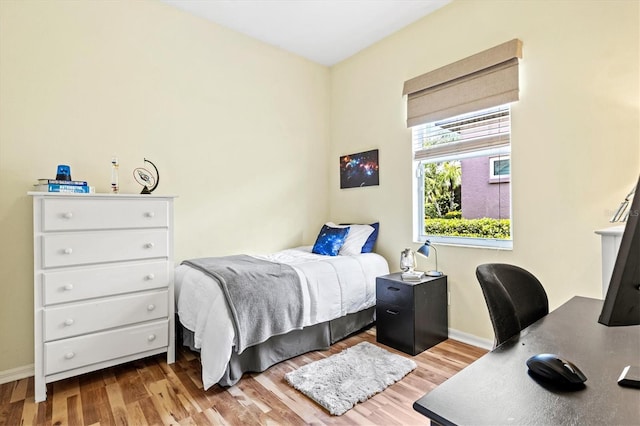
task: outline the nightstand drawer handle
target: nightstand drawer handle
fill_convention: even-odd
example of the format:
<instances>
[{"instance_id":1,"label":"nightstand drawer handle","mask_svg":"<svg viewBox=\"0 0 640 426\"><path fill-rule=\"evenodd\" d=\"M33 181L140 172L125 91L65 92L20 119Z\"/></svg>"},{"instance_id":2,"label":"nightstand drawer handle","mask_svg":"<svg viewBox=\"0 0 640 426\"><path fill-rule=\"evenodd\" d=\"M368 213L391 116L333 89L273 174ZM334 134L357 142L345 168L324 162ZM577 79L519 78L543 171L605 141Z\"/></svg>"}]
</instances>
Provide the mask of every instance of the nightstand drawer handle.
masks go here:
<instances>
[{"instance_id":1,"label":"nightstand drawer handle","mask_svg":"<svg viewBox=\"0 0 640 426\"><path fill-rule=\"evenodd\" d=\"M400 291L400 289L395 287L388 287L388 290L395 291Z\"/></svg>"},{"instance_id":2,"label":"nightstand drawer handle","mask_svg":"<svg viewBox=\"0 0 640 426\"><path fill-rule=\"evenodd\" d=\"M154 334L150 334L148 337L148 341L150 342L155 340L156 339L156 335Z\"/></svg>"},{"instance_id":3,"label":"nightstand drawer handle","mask_svg":"<svg viewBox=\"0 0 640 426\"><path fill-rule=\"evenodd\" d=\"M148 218L152 218L156 215L155 214L154 212L146 212L145 211L144 216Z\"/></svg>"},{"instance_id":4,"label":"nightstand drawer handle","mask_svg":"<svg viewBox=\"0 0 640 426\"><path fill-rule=\"evenodd\" d=\"M73 253L73 249L71 248L67 248L63 249L63 254L68 255L72 254Z\"/></svg>"},{"instance_id":5,"label":"nightstand drawer handle","mask_svg":"<svg viewBox=\"0 0 640 426\"><path fill-rule=\"evenodd\" d=\"M64 320L64 325L66 326L70 326L74 324L74 320L71 318Z\"/></svg>"},{"instance_id":6,"label":"nightstand drawer handle","mask_svg":"<svg viewBox=\"0 0 640 426\"><path fill-rule=\"evenodd\" d=\"M151 242L147 243L143 246L147 249L150 249L154 247L154 244Z\"/></svg>"},{"instance_id":7,"label":"nightstand drawer handle","mask_svg":"<svg viewBox=\"0 0 640 426\"><path fill-rule=\"evenodd\" d=\"M145 276L145 280L153 280L155 277L156 276L152 273L150 273Z\"/></svg>"},{"instance_id":8,"label":"nightstand drawer handle","mask_svg":"<svg viewBox=\"0 0 640 426\"><path fill-rule=\"evenodd\" d=\"M64 355L65 359L69 360L73 358L74 358L75 354L74 352L69 352Z\"/></svg>"},{"instance_id":9,"label":"nightstand drawer handle","mask_svg":"<svg viewBox=\"0 0 640 426\"><path fill-rule=\"evenodd\" d=\"M155 309L155 305L154 304L150 304L147 306L147 310L149 311L153 311Z\"/></svg>"},{"instance_id":10,"label":"nightstand drawer handle","mask_svg":"<svg viewBox=\"0 0 640 426\"><path fill-rule=\"evenodd\" d=\"M73 213L71 212L66 212L62 214L62 217L65 219L71 219L73 217Z\"/></svg>"},{"instance_id":11,"label":"nightstand drawer handle","mask_svg":"<svg viewBox=\"0 0 640 426\"><path fill-rule=\"evenodd\" d=\"M65 291L69 291L73 290L74 287L73 284L69 283L65 285L64 288Z\"/></svg>"},{"instance_id":12,"label":"nightstand drawer handle","mask_svg":"<svg viewBox=\"0 0 640 426\"><path fill-rule=\"evenodd\" d=\"M400 312L398 311L390 310L386 310L386 312L392 315L396 315Z\"/></svg>"}]
</instances>

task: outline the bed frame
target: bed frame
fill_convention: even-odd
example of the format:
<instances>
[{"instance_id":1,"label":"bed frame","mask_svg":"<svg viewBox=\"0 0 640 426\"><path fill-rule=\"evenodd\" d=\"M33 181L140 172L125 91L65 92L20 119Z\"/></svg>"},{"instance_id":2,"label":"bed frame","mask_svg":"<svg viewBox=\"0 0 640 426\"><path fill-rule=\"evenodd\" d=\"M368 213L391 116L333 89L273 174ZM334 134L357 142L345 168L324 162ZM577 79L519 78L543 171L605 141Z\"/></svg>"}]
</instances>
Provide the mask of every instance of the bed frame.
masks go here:
<instances>
[{"instance_id":1,"label":"bed frame","mask_svg":"<svg viewBox=\"0 0 640 426\"><path fill-rule=\"evenodd\" d=\"M224 375L218 383L222 386L231 386L237 383L244 373L255 372L261 372L280 362L314 350L325 350L338 341L354 333L371 326L375 321L375 306L370 308L329 321L292 331L283 335L274 336L262 343L248 348L241 354L233 352ZM194 346L194 333L180 325L178 335L182 337L182 344L194 351L199 352ZM177 320L175 324L181 324Z\"/></svg>"}]
</instances>

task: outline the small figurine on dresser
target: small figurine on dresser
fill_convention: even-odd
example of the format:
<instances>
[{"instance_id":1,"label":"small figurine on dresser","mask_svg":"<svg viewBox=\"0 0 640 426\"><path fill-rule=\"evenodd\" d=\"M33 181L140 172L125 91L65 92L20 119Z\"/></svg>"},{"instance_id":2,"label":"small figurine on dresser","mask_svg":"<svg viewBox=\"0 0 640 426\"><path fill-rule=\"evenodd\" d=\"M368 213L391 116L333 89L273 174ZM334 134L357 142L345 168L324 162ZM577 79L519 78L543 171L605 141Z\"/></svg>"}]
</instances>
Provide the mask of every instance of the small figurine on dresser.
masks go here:
<instances>
[{"instance_id":1,"label":"small figurine on dresser","mask_svg":"<svg viewBox=\"0 0 640 426\"><path fill-rule=\"evenodd\" d=\"M150 164L154 168L155 172L155 178L150 171L144 168L137 168L133 170L134 177L137 183L143 186L141 194L150 194L157 188L159 181L159 173L157 167L150 161L145 158L144 161Z\"/></svg>"}]
</instances>

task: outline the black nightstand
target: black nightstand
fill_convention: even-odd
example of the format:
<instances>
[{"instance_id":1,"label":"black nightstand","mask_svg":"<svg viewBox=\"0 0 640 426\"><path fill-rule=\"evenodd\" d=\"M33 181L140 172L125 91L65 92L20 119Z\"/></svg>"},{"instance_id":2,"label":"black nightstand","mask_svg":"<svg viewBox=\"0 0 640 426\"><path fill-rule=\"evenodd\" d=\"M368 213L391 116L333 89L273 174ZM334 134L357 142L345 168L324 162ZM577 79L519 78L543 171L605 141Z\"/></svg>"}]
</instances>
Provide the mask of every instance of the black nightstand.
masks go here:
<instances>
[{"instance_id":1,"label":"black nightstand","mask_svg":"<svg viewBox=\"0 0 640 426\"><path fill-rule=\"evenodd\" d=\"M376 278L376 323L377 341L381 343L412 355L416 355L448 338L448 312L447 277L425 277L419 282L403 281L400 273L394 273Z\"/></svg>"}]
</instances>

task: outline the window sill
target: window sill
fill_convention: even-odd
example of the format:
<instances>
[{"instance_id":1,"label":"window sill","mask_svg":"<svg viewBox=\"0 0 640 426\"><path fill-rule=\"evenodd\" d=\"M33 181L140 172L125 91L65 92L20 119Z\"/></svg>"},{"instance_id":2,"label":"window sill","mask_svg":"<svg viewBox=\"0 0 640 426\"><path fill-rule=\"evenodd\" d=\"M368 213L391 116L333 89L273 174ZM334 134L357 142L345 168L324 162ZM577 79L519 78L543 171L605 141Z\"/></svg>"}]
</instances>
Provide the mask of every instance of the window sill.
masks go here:
<instances>
[{"instance_id":1,"label":"window sill","mask_svg":"<svg viewBox=\"0 0 640 426\"><path fill-rule=\"evenodd\" d=\"M502 250L511 251L513 248L513 240L484 239L480 238L457 237L453 237L430 235L424 235L417 238L420 240L415 243L422 244L426 239L430 240L432 244L442 245L445 246L487 249Z\"/></svg>"},{"instance_id":2,"label":"window sill","mask_svg":"<svg viewBox=\"0 0 640 426\"><path fill-rule=\"evenodd\" d=\"M510 183L510 177L505 177L499 178L495 177L497 178L489 178L489 179L488 183L492 184L509 183Z\"/></svg>"}]
</instances>

